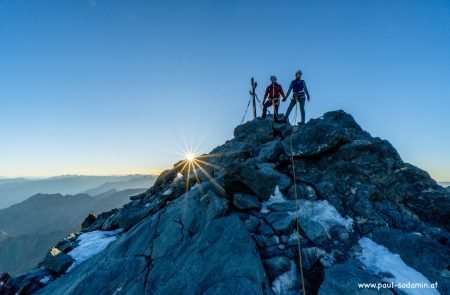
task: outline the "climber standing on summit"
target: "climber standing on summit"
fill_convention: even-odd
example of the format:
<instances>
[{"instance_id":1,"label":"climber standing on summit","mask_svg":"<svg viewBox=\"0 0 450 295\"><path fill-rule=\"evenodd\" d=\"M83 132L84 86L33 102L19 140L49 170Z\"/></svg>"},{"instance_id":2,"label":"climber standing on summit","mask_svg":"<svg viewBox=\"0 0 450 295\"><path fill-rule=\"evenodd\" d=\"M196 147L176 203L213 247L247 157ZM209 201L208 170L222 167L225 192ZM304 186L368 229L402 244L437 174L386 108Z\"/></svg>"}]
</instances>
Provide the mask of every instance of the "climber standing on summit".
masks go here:
<instances>
[{"instance_id":1,"label":"climber standing on summit","mask_svg":"<svg viewBox=\"0 0 450 295\"><path fill-rule=\"evenodd\" d=\"M263 101L263 113L261 119L265 119L267 112L267 108L271 106L273 107L274 111L274 121L277 122L281 122L281 121L278 116L278 112L280 101L280 96L282 96L284 102L286 99L286 97L284 93L281 85L277 83L277 77L272 75L270 78L271 82L271 83L266 89Z\"/></svg>"},{"instance_id":2,"label":"climber standing on summit","mask_svg":"<svg viewBox=\"0 0 450 295\"><path fill-rule=\"evenodd\" d=\"M302 71L298 70L295 74L296 79L291 82L286 96L283 100L284 102L289 96L292 90L293 92L293 96L291 100L290 104L285 115L285 120L288 120L289 115L292 110L298 101L300 106L301 116L301 122L298 124L305 124L305 99L310 102L310 97L305 81L301 79L302 75Z\"/></svg>"}]
</instances>

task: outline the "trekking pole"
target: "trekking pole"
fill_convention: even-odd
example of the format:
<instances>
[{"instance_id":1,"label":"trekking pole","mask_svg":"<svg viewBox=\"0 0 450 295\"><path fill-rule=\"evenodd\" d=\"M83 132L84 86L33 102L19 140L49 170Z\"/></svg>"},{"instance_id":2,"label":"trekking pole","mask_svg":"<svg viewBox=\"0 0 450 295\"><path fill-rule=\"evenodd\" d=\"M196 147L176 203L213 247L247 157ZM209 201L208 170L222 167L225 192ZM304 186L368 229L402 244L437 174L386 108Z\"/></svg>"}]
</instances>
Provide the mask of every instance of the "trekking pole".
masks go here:
<instances>
[{"instance_id":1,"label":"trekking pole","mask_svg":"<svg viewBox=\"0 0 450 295\"><path fill-rule=\"evenodd\" d=\"M251 79L251 84L250 95L252 96L252 100L253 116L254 120L257 117L256 112L256 104L255 99L256 95L255 91L257 86L257 81L256 83L253 77Z\"/></svg>"}]
</instances>

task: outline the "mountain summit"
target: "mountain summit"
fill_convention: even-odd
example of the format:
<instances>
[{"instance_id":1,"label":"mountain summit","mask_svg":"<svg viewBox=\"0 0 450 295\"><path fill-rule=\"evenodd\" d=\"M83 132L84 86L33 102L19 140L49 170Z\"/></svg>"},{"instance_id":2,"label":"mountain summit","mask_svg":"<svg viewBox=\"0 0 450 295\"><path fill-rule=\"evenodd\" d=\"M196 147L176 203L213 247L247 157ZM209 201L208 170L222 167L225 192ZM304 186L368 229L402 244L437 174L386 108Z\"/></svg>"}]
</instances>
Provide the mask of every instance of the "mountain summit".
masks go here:
<instances>
[{"instance_id":1,"label":"mountain summit","mask_svg":"<svg viewBox=\"0 0 450 295\"><path fill-rule=\"evenodd\" d=\"M419 284L430 294L450 294L449 247L450 193L434 181L425 171L404 162L389 142L372 136L361 128L350 115L342 111L332 111L301 126L274 123L270 120L253 120L237 127L233 138L207 154L175 164L173 168L162 173L152 187L144 193L131 197L131 202L121 208L95 216L91 215L83 222L83 232L69 237L54 246L38 269L12 278L0 273L0 292L48 294L301 294L303 289L309 294L396 294L400 291L409 294L418 290L404 288L405 284ZM360 285L381 282L396 284L384 289Z\"/></svg>"}]
</instances>

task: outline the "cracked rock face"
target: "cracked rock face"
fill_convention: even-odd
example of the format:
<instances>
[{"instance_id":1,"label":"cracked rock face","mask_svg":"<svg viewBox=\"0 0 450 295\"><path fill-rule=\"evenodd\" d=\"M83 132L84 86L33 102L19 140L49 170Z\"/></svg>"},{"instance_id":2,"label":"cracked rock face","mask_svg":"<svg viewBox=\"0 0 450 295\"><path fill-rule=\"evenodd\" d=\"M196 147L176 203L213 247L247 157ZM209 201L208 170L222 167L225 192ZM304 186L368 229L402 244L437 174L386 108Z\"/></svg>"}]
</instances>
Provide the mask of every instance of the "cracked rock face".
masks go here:
<instances>
[{"instance_id":1,"label":"cracked rock face","mask_svg":"<svg viewBox=\"0 0 450 295\"><path fill-rule=\"evenodd\" d=\"M233 139L198 159L202 168L189 175L182 162L161 174L154 186L141 195L132 196L130 203L125 206L86 220L83 227L84 231L124 229L122 233L104 250L61 275L45 268L14 278L4 278L3 289L13 292L32 290L40 294L301 294L299 247L300 242L304 276L304 286L308 294L356 294L358 282L382 282L387 274L373 268L359 241L370 239L369 245L400 258L410 274L416 272L431 282L439 282L438 291L442 294L450 293L450 282L448 274L449 248L450 193L432 180L426 172L404 162L389 142L373 137L359 126L350 115L342 111L334 111L300 126L276 124L269 120L250 121L236 128ZM56 249L66 254L77 246L75 235L55 245ZM383 294L397 294L398 290L385 289ZM366 290L368 294L377 294L372 290ZM42 279L50 276L49 282Z\"/></svg>"}]
</instances>

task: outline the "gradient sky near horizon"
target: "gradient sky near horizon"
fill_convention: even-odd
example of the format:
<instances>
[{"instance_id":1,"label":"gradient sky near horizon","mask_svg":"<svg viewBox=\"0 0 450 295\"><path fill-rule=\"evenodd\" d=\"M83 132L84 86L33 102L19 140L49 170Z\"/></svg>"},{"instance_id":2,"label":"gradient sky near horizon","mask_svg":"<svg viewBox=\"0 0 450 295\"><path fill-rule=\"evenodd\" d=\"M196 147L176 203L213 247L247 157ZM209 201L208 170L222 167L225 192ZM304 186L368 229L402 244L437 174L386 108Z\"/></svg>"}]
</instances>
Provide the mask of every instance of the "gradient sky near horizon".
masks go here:
<instances>
[{"instance_id":1,"label":"gradient sky near horizon","mask_svg":"<svg viewBox=\"0 0 450 295\"><path fill-rule=\"evenodd\" d=\"M397 148L403 159L428 171L438 181L450 180L450 2L446 0L424 1L407 0L389 1L289 1L211 0L189 1L40 0L0 1L0 176L48 176L66 174L120 174L154 172L169 168L178 160L185 144L198 145L202 154L231 138L235 126L239 124L248 101L249 77L254 76L259 83L258 92L261 96L271 74L275 74L286 89L298 67L303 70L312 99L307 105L307 117L317 117L329 110L342 109L352 114L362 127L374 135L388 140Z\"/></svg>"}]
</instances>

